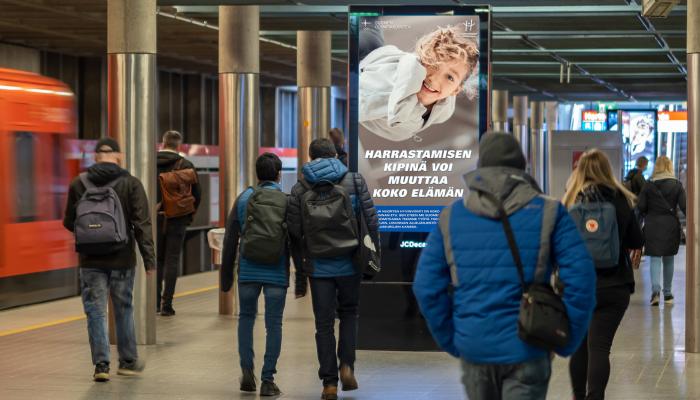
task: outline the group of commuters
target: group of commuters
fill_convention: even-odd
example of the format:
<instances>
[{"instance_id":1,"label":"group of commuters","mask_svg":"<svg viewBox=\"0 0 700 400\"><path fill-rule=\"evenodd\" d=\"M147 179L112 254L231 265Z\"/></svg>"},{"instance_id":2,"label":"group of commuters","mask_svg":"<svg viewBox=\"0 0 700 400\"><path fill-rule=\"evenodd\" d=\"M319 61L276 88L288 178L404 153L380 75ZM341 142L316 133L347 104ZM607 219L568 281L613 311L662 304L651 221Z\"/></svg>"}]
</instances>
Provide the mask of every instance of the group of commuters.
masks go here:
<instances>
[{"instance_id":1,"label":"group of commuters","mask_svg":"<svg viewBox=\"0 0 700 400\"><path fill-rule=\"evenodd\" d=\"M464 387L470 400L513 399L545 399L554 354L570 358L569 369L575 400L603 399L610 372L609 351L635 288L631 251L644 248L651 259L653 306L659 303L662 264L664 300L672 303L673 256L677 253L681 235L675 209L685 210L685 191L673 176L671 160L659 156L650 182L644 180L645 159L640 159L624 184L617 180L606 155L595 149L584 153L568 181L565 197L559 201L543 195L536 181L526 173L527 162L515 137L502 133L486 133L481 141L477 169L464 175L468 195L445 208L420 257L412 289L432 334L441 348L462 361ZM294 262L294 294L297 299L311 293L322 400L337 400L339 383L345 392L359 388L355 372L359 293L366 261L360 250L360 231L366 231L376 250L380 248L378 215L362 175L348 171L342 132L330 132L330 139L315 139L307 150L311 161L302 166L300 179L287 196L280 186L282 162L274 153L263 153L256 161L257 184L240 193L227 217L222 260L222 290L231 291L237 274L240 305L238 344L241 372L240 391L258 391L253 348L253 331L261 292L264 297L266 340L259 390L264 397L282 394L274 379L282 341L282 320ZM136 353L132 298L136 260L135 245L139 246L147 274L157 271L160 315L174 316L172 302L184 233L202 197L193 166L177 153L183 136L171 130L163 135L163 149L158 155L158 255L154 250L148 201L142 183L119 166L122 155L118 143L108 137L97 142L95 164L71 183L63 226L74 232L80 259L80 280L96 382L109 380L110 358L106 323L107 295L111 296L115 313L120 375L137 375L145 366ZM556 330L556 344L533 338L533 332L556 321L526 321L522 315L544 315L531 307L551 307L567 326ZM548 301L536 292L543 287L550 288ZM336 317L340 322L337 338L334 330Z\"/></svg>"}]
</instances>

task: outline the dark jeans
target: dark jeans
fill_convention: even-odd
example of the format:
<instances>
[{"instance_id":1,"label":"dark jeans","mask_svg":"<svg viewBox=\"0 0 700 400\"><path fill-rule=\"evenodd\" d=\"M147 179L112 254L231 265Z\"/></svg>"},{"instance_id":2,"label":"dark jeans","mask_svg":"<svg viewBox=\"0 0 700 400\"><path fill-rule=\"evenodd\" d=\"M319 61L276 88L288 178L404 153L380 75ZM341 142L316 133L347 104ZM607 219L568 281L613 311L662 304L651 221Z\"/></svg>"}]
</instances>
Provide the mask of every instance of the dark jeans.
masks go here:
<instances>
[{"instance_id":1,"label":"dark jeans","mask_svg":"<svg viewBox=\"0 0 700 400\"><path fill-rule=\"evenodd\" d=\"M310 278L310 284L315 321L317 353L320 365L319 376L324 385L337 385L338 381L339 359L341 364L354 368L357 338L359 297L361 278L360 274L351 276L328 278ZM336 314L340 321L338 346L336 359L336 342L334 327Z\"/></svg>"},{"instance_id":2,"label":"dark jeans","mask_svg":"<svg viewBox=\"0 0 700 400\"><path fill-rule=\"evenodd\" d=\"M118 270L109 270L90 268L80 268L80 277L81 295L85 312L87 317L88 332L93 364L110 363L110 348L106 316L108 296L111 296L115 317L117 344L120 362L131 362L137 359L137 352L134 323L132 297L135 273L134 269Z\"/></svg>"},{"instance_id":3,"label":"dark jeans","mask_svg":"<svg viewBox=\"0 0 700 400\"><path fill-rule=\"evenodd\" d=\"M462 360L463 374L462 380L469 400L542 400L546 398L551 371L551 361L549 357L545 357L518 364L510 365L499 365L475 364Z\"/></svg>"},{"instance_id":4,"label":"dark jeans","mask_svg":"<svg viewBox=\"0 0 700 400\"><path fill-rule=\"evenodd\" d=\"M262 381L273 381L277 362L281 351L282 333L282 319L285 306L287 288L282 286L260 283L239 283L239 290L240 312L238 328L238 344L241 368L254 370L253 330L258 308L258 299L262 290L264 294L265 306L266 346L261 377Z\"/></svg>"},{"instance_id":5,"label":"dark jeans","mask_svg":"<svg viewBox=\"0 0 700 400\"><path fill-rule=\"evenodd\" d=\"M587 336L580 347L571 358L569 368L575 400L597 400L604 399L610 372L609 356L614 337L630 301L630 291L628 286L618 286L609 288L599 288L596 295L597 301Z\"/></svg>"},{"instance_id":6,"label":"dark jeans","mask_svg":"<svg viewBox=\"0 0 700 400\"><path fill-rule=\"evenodd\" d=\"M157 265L157 304L160 308L162 298L162 303L167 306L171 306L174 294L185 236L185 232L189 221L189 216L168 219L164 230L163 227L163 216L158 215L158 227L157 250L158 254ZM165 282L164 288L163 281Z\"/></svg>"}]
</instances>

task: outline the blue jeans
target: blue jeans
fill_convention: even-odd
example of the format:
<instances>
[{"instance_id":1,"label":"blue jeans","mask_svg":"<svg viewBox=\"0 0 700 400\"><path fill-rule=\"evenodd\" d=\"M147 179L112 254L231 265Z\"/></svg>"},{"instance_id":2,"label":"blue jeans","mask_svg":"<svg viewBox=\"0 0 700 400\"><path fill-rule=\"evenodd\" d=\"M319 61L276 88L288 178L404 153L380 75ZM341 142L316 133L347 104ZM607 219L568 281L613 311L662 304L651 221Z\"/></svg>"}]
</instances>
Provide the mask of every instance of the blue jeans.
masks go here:
<instances>
[{"instance_id":1,"label":"blue jeans","mask_svg":"<svg viewBox=\"0 0 700 400\"><path fill-rule=\"evenodd\" d=\"M265 306L266 346L261 377L262 381L273 381L277 362L281 351L282 333L282 320L286 299L287 288L282 286L263 283L244 282L239 284L239 291L240 313L238 328L238 343L241 369L254 370L253 330L258 307L258 299L262 289L264 294Z\"/></svg>"},{"instance_id":2,"label":"blue jeans","mask_svg":"<svg viewBox=\"0 0 700 400\"><path fill-rule=\"evenodd\" d=\"M549 357L546 357L518 364L506 365L475 364L462 360L463 374L462 380L469 400L542 400L546 398L551 371L551 361Z\"/></svg>"},{"instance_id":3,"label":"blue jeans","mask_svg":"<svg viewBox=\"0 0 700 400\"><path fill-rule=\"evenodd\" d=\"M136 343L134 323L132 298L135 273L135 269L111 270L92 268L80 268L80 280L82 301L87 318L88 331L93 364L105 363L110 364L110 348L107 325L107 295L111 296L114 311L119 359L120 363L136 361L138 357Z\"/></svg>"},{"instance_id":4,"label":"blue jeans","mask_svg":"<svg viewBox=\"0 0 700 400\"><path fill-rule=\"evenodd\" d=\"M672 284L674 269L674 256L664 256L662 257L650 256L650 270L652 287L652 291L655 293L661 292L661 286L660 282L662 270L663 268L663 293L666 297L672 295Z\"/></svg>"}]
</instances>

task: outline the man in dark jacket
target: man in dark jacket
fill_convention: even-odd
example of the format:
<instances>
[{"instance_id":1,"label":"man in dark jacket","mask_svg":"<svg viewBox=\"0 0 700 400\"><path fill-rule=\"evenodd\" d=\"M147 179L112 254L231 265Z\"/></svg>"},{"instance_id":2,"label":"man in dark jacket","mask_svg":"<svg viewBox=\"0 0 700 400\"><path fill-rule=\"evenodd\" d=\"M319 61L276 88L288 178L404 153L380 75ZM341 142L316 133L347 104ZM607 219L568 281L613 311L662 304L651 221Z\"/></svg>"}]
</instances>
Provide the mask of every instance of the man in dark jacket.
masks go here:
<instances>
[{"instance_id":1,"label":"man in dark jacket","mask_svg":"<svg viewBox=\"0 0 700 400\"><path fill-rule=\"evenodd\" d=\"M128 233L128 245L114 253L99 255L79 254L80 284L84 309L87 317L92 359L95 369L93 377L95 381L102 382L109 380L110 349L106 323L107 296L110 295L113 303L118 341L119 363L118 375L137 375L143 368L143 363L138 361L134 323L132 297L136 263L135 244L138 244L147 274L152 274L155 269L155 260L150 216L147 196L141 182L119 166L121 155L118 143L109 137L98 141L95 151L96 164L87 170L87 180L97 187L111 184L118 197L122 207ZM70 184L63 226L73 232L75 228L77 204L87 189L78 176Z\"/></svg>"},{"instance_id":2,"label":"man in dark jacket","mask_svg":"<svg viewBox=\"0 0 700 400\"><path fill-rule=\"evenodd\" d=\"M345 391L357 389L358 385L354 375L354 368L357 334L358 308L361 277L360 267L353 262L352 254L330 258L311 258L307 254L302 227L302 197L308 188L300 181L292 189L288 211L288 224L295 265L299 269L310 278L313 309L315 318L317 351L320 364L319 375L324 387L321 399L336 400L339 375ZM350 196L355 216L364 213L370 235L378 248L378 217L364 179L359 173L350 173L345 165L336 158L337 154L334 144L329 139L316 139L310 144L309 153L312 161L302 167L303 178L307 185L312 185L325 181L340 185ZM336 356L334 326L336 314L340 321L339 343ZM305 280L298 283L296 289L297 297L305 296L306 290Z\"/></svg>"},{"instance_id":3,"label":"man in dark jacket","mask_svg":"<svg viewBox=\"0 0 700 400\"><path fill-rule=\"evenodd\" d=\"M176 313L172 305L186 230L187 226L192 222L194 213L179 217L167 218L159 211L157 229L158 233L157 240L158 263L157 272L157 304L158 310L162 316L171 316ZM182 135L176 131L166 131L162 138L163 148L157 155L157 170L158 174L172 171L176 169L194 169L193 164L180 155L178 151L182 143ZM197 183L193 184L191 189L195 202L195 210L197 209L201 200L201 189L197 178ZM159 205L163 200L160 185L157 185L157 201Z\"/></svg>"},{"instance_id":4,"label":"man in dark jacket","mask_svg":"<svg viewBox=\"0 0 700 400\"><path fill-rule=\"evenodd\" d=\"M487 132L480 144L480 154L477 170L464 175L469 190L466 199L456 201L443 212L444 226L435 228L429 237L418 264L413 286L418 303L435 340L448 353L461 359L463 368L463 382L470 400L511 399L545 399L551 371L550 355L543 349L526 344L518 337L518 319L522 290L517 270L500 217L499 209L492 199L498 199L507 213L522 260L526 285L532 284L541 245L548 243L553 263L558 264L560 278L565 287L563 299L569 319L570 335L568 344L555 352L563 356L572 355L585 336L595 303L595 272L592 260L567 210L557 201L543 197L532 178L525 173L526 162L519 145L512 135ZM450 266L446 254L446 247L454 259ZM551 217L544 210L553 207Z\"/></svg>"},{"instance_id":5,"label":"man in dark jacket","mask_svg":"<svg viewBox=\"0 0 700 400\"><path fill-rule=\"evenodd\" d=\"M648 166L648 159L643 156L636 159L636 167L629 171L627 175L624 180L625 186L633 193L638 196L641 192L646 182L646 180L643 174L646 170Z\"/></svg>"}]
</instances>

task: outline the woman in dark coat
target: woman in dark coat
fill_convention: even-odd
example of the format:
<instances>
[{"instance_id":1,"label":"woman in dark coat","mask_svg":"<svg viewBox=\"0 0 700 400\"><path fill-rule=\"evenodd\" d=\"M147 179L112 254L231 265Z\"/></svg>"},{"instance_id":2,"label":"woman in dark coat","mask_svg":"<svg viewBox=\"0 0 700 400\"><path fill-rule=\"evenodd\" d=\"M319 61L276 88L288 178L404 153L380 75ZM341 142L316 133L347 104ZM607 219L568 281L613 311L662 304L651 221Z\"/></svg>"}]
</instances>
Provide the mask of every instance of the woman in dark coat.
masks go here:
<instances>
[{"instance_id":1,"label":"woman in dark coat","mask_svg":"<svg viewBox=\"0 0 700 400\"><path fill-rule=\"evenodd\" d=\"M650 266L652 289L651 306L658 306L660 301L661 283L661 273L663 268L663 285L664 303L673 304L672 285L674 266L674 257L678 252L681 240L681 227L677 212L678 207L685 215L686 209L686 194L682 185L673 173L673 166L671 160L665 156L661 156L656 161L651 180L645 184L639 196L638 209L644 218L645 254L650 256Z\"/></svg>"}]
</instances>

